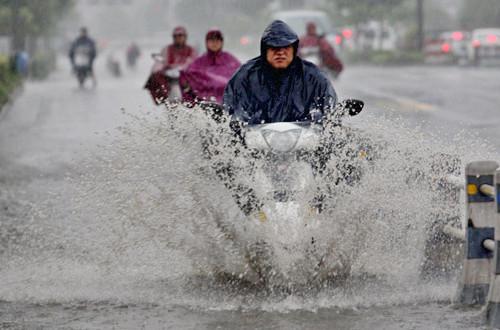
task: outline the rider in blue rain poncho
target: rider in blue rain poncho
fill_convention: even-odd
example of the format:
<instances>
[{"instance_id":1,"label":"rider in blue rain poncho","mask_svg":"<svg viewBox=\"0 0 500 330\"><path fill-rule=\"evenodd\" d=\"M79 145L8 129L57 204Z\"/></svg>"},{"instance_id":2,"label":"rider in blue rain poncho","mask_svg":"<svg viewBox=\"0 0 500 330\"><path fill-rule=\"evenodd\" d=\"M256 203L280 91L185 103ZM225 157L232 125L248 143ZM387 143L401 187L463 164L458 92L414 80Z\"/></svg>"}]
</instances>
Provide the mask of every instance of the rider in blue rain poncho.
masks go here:
<instances>
[{"instance_id":1,"label":"rider in blue rain poncho","mask_svg":"<svg viewBox=\"0 0 500 330\"><path fill-rule=\"evenodd\" d=\"M243 65L232 78L225 89L223 102L228 112L234 119L244 123L253 124L318 120L329 111L334 111L337 99L335 91L329 81L314 64L303 60L297 55L299 39L296 33L284 22L277 20L271 23L264 31L261 41L261 54Z\"/></svg>"}]
</instances>

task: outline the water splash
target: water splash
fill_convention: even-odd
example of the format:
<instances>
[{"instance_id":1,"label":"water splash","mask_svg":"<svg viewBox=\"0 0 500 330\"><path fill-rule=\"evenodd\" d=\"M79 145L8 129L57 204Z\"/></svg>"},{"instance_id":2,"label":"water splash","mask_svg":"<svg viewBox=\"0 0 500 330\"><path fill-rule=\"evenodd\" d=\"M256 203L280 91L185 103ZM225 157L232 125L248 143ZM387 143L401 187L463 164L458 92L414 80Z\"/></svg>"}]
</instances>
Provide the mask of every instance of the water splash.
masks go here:
<instances>
[{"instance_id":1,"label":"water splash","mask_svg":"<svg viewBox=\"0 0 500 330\"><path fill-rule=\"evenodd\" d=\"M393 119L366 115L356 122L355 138L351 140L342 131L334 131L345 143L328 164L328 176L317 177L317 187L324 187L342 176L343 164L349 164L363 174L357 183L340 182L324 202L331 206L320 214L308 214L310 226L304 227L301 219L269 219L270 224L288 222L288 232L279 227L252 232L230 193L215 174L212 164L230 159L243 167L249 151L242 151L235 157L230 130L209 120L202 110L178 107L144 116L130 116L130 123L120 128L121 136L88 153L63 181L50 182L46 189L54 196L32 207L22 225L12 222L2 232L2 241L9 247L2 250L0 276L6 284L0 290L1 299L9 301L124 301L173 304L212 309L238 309L245 305L250 309L283 310L362 306L452 299L453 285L434 281L423 283L420 278L429 231L436 219L458 219L461 213L461 203L444 197L436 182L440 176L451 171L458 175L467 161L490 158L497 156L482 142L465 134L455 136L450 140L438 134L423 133L418 127L408 127ZM221 224L232 226L249 241L259 234L272 248L272 268L280 276L264 290L241 287L237 280L249 272L248 263L242 255L242 246L228 239L227 234L220 230ZM316 239L316 255L329 256L326 262L341 262L347 271L342 281L325 287L313 282L317 261L308 254L312 238ZM211 142L224 147L209 161L204 155L204 137L208 134L215 138ZM369 143L368 157L353 157L353 152L359 152L360 140ZM221 283L214 275L221 270L232 277ZM311 199L303 198L301 206L305 211ZM272 290L281 284L294 290ZM11 235L13 228L23 234ZM256 160L251 166L263 166Z\"/></svg>"}]
</instances>

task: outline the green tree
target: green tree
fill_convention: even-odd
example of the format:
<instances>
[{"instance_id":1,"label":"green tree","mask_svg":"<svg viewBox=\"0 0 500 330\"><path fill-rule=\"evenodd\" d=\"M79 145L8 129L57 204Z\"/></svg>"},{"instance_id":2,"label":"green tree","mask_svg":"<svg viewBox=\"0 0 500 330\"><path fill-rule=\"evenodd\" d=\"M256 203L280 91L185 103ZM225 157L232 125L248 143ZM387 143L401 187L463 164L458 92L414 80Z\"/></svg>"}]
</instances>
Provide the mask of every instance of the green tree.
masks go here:
<instances>
[{"instance_id":1,"label":"green tree","mask_svg":"<svg viewBox=\"0 0 500 330\"><path fill-rule=\"evenodd\" d=\"M341 12L345 13L345 18L348 24L358 25L371 20L380 21L386 20L391 17L389 14L394 11L398 10L405 0L358 0L354 1L350 0L335 0L335 7Z\"/></svg>"},{"instance_id":2,"label":"green tree","mask_svg":"<svg viewBox=\"0 0 500 330\"><path fill-rule=\"evenodd\" d=\"M265 0L242 1L240 0L212 0L208 1L190 0L184 0L179 2L176 8L176 16L195 34L203 36L207 29L214 26L221 28L229 40L238 40L239 36L251 33L261 33L267 22L266 11L269 1Z\"/></svg>"},{"instance_id":3,"label":"green tree","mask_svg":"<svg viewBox=\"0 0 500 330\"><path fill-rule=\"evenodd\" d=\"M74 0L0 0L0 34L12 36L12 49L18 49L23 48L28 37L35 39L41 37L46 37L53 33L56 26L60 19L74 4Z\"/></svg>"}]
</instances>

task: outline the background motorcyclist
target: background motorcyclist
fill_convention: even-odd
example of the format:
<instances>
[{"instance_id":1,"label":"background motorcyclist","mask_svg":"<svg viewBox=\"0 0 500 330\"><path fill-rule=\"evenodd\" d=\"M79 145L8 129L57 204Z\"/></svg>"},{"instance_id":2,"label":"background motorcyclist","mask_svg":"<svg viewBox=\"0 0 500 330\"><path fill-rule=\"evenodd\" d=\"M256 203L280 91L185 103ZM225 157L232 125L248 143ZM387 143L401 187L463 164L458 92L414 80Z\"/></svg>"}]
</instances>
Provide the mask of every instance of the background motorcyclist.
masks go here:
<instances>
[{"instance_id":1,"label":"background motorcyclist","mask_svg":"<svg viewBox=\"0 0 500 330\"><path fill-rule=\"evenodd\" d=\"M112 76L117 77L115 78L121 77L122 73L120 61L118 59L115 53L116 52L111 52L107 57L107 59L106 64L107 68L112 75Z\"/></svg>"},{"instance_id":2,"label":"background motorcyclist","mask_svg":"<svg viewBox=\"0 0 500 330\"><path fill-rule=\"evenodd\" d=\"M187 36L188 38L187 30L181 26L177 26L173 31L173 43L163 48L160 54L166 59L165 64L165 69L176 68L183 68L190 64L197 56L196 52L194 48L187 44Z\"/></svg>"},{"instance_id":3,"label":"background motorcyclist","mask_svg":"<svg viewBox=\"0 0 500 330\"><path fill-rule=\"evenodd\" d=\"M330 71L334 77L338 77L343 69L343 65L341 61L337 56L334 49L329 42L324 36L318 34L316 24L313 22L309 22L306 27L307 34L300 38L299 49L299 55L304 56L312 51L317 51L320 61L318 65L323 68L330 70Z\"/></svg>"},{"instance_id":4,"label":"background motorcyclist","mask_svg":"<svg viewBox=\"0 0 500 330\"><path fill-rule=\"evenodd\" d=\"M299 40L297 34L283 21L276 20L265 29L261 41L261 55L249 61L240 68L230 81L224 93L224 104L229 114L239 121L254 124L278 122L287 122L316 120L328 111L334 111L337 96L330 82L325 76L314 64L303 60L297 55Z\"/></svg>"},{"instance_id":5,"label":"background motorcyclist","mask_svg":"<svg viewBox=\"0 0 500 330\"><path fill-rule=\"evenodd\" d=\"M173 31L173 43L163 48L160 53L161 57L163 61L158 63L153 66L152 72L147 81L144 88L149 90L153 99L156 104L160 104L167 99L171 91L172 78L170 78L164 73L168 70L176 69L180 70L188 66L196 57L196 53L195 49L187 44L187 31L183 26L178 26Z\"/></svg>"},{"instance_id":6,"label":"background motorcyclist","mask_svg":"<svg viewBox=\"0 0 500 330\"><path fill-rule=\"evenodd\" d=\"M217 29L212 29L206 35L206 47L207 51L199 57L185 69L181 71L180 79L183 101L188 102L193 102L199 100L204 100L215 101L220 104L222 101L224 90L229 80L241 64L235 56L223 50L223 35L221 31Z\"/></svg>"},{"instance_id":7,"label":"background motorcyclist","mask_svg":"<svg viewBox=\"0 0 500 330\"><path fill-rule=\"evenodd\" d=\"M136 64L137 59L140 57L141 53L139 46L134 42L132 42L127 49L126 53L127 63L127 64L130 68L134 68Z\"/></svg>"},{"instance_id":8,"label":"background motorcyclist","mask_svg":"<svg viewBox=\"0 0 500 330\"><path fill-rule=\"evenodd\" d=\"M94 73L93 68L93 64L97 55L96 45L93 39L88 36L88 31L86 27L82 27L80 30L80 34L78 38L73 42L70 48L69 55L72 67L74 71L77 69L76 57L80 54L88 57L88 72L92 78L95 87L97 82Z\"/></svg>"}]
</instances>

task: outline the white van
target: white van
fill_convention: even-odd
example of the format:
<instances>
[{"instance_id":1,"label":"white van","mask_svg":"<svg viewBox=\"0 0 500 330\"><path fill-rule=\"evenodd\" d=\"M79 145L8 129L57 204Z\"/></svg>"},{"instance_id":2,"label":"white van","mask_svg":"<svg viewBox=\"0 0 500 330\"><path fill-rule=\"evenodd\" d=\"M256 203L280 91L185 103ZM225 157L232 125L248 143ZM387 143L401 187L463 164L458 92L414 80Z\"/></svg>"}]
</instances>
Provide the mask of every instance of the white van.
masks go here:
<instances>
[{"instance_id":1,"label":"white van","mask_svg":"<svg viewBox=\"0 0 500 330\"><path fill-rule=\"evenodd\" d=\"M281 20L285 22L300 36L304 35L306 32L306 27L307 23L312 22L316 24L318 35L326 35L330 34L334 32L329 19L326 13L322 11L306 10L291 10L289 11L283 11L275 12L272 16L273 20Z\"/></svg>"}]
</instances>

